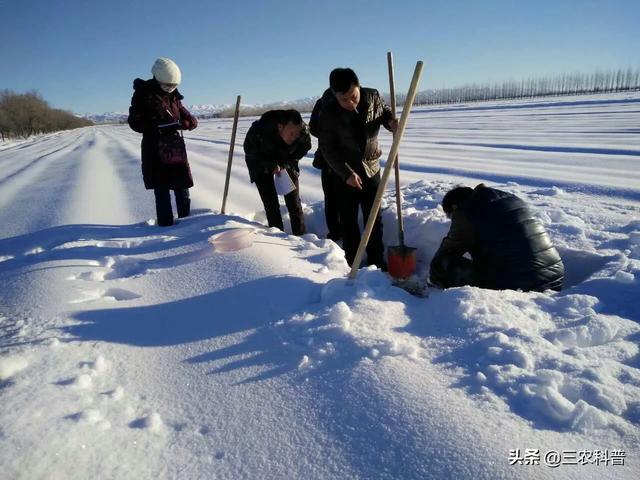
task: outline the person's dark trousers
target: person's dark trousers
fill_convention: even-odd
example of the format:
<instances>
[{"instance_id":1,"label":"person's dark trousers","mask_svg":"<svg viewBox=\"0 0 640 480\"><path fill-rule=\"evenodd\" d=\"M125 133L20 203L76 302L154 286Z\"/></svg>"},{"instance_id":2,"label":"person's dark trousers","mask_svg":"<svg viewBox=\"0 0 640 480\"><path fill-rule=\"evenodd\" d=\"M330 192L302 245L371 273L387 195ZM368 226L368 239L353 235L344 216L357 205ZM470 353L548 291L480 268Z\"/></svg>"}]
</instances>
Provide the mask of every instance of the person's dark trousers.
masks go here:
<instances>
[{"instance_id":1,"label":"person's dark trousers","mask_svg":"<svg viewBox=\"0 0 640 480\"><path fill-rule=\"evenodd\" d=\"M154 191L156 207L157 221L157 226L171 226L174 222L170 193L170 189L156 188ZM174 192L178 214L179 217L185 217L189 215L190 211L190 198L188 189L175 189Z\"/></svg>"},{"instance_id":2,"label":"person's dark trousers","mask_svg":"<svg viewBox=\"0 0 640 480\"><path fill-rule=\"evenodd\" d=\"M339 188L340 207L339 211L345 257L349 265L353 264L361 238L361 234L358 219L359 208L362 208L363 219L365 226L371 211L380 179L380 172L370 179L364 175L360 175L363 183L363 190L358 190L342 181ZM368 264L377 266L386 271L386 263L384 258L383 235L381 218L379 211L366 248Z\"/></svg>"},{"instance_id":3,"label":"person's dark trousers","mask_svg":"<svg viewBox=\"0 0 640 480\"><path fill-rule=\"evenodd\" d=\"M256 185L265 210L269 227L275 227L284 231L283 221L280 211L280 206L272 175L260 175L253 179ZM283 197L290 216L292 231L293 235L302 235L306 233L306 229L299 192L299 186L298 177L295 172L287 170L295 185L296 189Z\"/></svg>"},{"instance_id":4,"label":"person's dark trousers","mask_svg":"<svg viewBox=\"0 0 640 480\"><path fill-rule=\"evenodd\" d=\"M339 192L341 179L338 175L334 173L328 168L323 168L321 174L321 181L324 194L324 198L325 218L328 231L327 238L336 241L341 240L341 231L339 211Z\"/></svg>"}]
</instances>

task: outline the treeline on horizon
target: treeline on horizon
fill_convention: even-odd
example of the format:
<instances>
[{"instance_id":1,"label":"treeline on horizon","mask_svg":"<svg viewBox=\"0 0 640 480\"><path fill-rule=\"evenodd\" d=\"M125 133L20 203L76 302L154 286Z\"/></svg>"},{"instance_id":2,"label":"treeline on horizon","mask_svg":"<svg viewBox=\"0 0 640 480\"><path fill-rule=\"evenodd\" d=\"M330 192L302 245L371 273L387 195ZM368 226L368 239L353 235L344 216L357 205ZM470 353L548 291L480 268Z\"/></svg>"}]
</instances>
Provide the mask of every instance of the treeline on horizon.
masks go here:
<instances>
[{"instance_id":1,"label":"treeline on horizon","mask_svg":"<svg viewBox=\"0 0 640 480\"><path fill-rule=\"evenodd\" d=\"M597 71L591 74L577 73L530 79L478 85L472 84L456 88L446 88L422 91L416 97L416 104L424 105L429 104L444 104L477 101L530 98L542 96L558 96L622 92L640 89L640 68L635 70L629 68L605 71ZM405 101L406 94L397 95L398 104Z\"/></svg>"},{"instance_id":2,"label":"treeline on horizon","mask_svg":"<svg viewBox=\"0 0 640 480\"><path fill-rule=\"evenodd\" d=\"M33 135L48 133L94 125L90 120L78 117L67 111L53 108L35 91L20 94L7 90L0 90L0 139L4 141L10 138L27 138Z\"/></svg>"},{"instance_id":3,"label":"treeline on horizon","mask_svg":"<svg viewBox=\"0 0 640 480\"><path fill-rule=\"evenodd\" d=\"M514 81L513 80L484 84L471 84L458 87L425 90L417 93L414 105L429 105L450 104L479 101L502 100L532 98L546 96L560 96L619 92L640 90L640 69L627 68L607 71L598 71L590 74L576 73ZM257 116L273 108L292 108L303 112L311 112L318 96L311 101L287 103L286 107L275 104L250 107L241 107L240 116ZM199 118L230 117L234 116L234 107L230 107L210 116L199 116ZM396 101L400 107L406 99L406 93L396 93ZM389 95L384 93L385 100L389 101Z\"/></svg>"}]
</instances>

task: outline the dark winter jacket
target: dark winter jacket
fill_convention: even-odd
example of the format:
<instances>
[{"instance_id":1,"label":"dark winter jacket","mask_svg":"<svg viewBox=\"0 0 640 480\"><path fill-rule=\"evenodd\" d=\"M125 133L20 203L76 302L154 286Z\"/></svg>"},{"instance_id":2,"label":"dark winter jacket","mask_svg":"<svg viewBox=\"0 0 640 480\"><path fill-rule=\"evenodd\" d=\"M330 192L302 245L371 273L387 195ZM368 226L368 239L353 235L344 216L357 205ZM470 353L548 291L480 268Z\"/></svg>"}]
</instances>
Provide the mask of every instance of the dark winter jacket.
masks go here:
<instances>
[{"instance_id":1,"label":"dark winter jacket","mask_svg":"<svg viewBox=\"0 0 640 480\"><path fill-rule=\"evenodd\" d=\"M382 153L379 147L377 137L381 126L387 127L388 122L392 119L392 112L382 99L377 90L361 87L360 91L361 95L356 111L349 111L341 107L330 89L325 92L321 99L322 104L318 117L318 134L320 150L324 159L332 170L338 174L345 181L351 176L354 171L360 175L364 174L369 177L373 177L380 169L379 159Z\"/></svg>"},{"instance_id":2,"label":"dark winter jacket","mask_svg":"<svg viewBox=\"0 0 640 480\"><path fill-rule=\"evenodd\" d=\"M560 290L564 277L564 268L562 260L541 223L523 201L514 195L495 189L486 187L481 184L474 189L470 197L453 212L450 230L433 259L431 265L431 282L441 284L448 274L447 269L449 265L454 265L467 252L472 256L472 285L484 288L497 289L514 289L542 291L546 289Z\"/></svg>"},{"instance_id":3,"label":"dark winter jacket","mask_svg":"<svg viewBox=\"0 0 640 480\"><path fill-rule=\"evenodd\" d=\"M311 142L308 127L303 122L303 128L299 139L291 145L287 145L280 136L278 130L278 124L282 124L281 118L284 110L272 110L263 114L259 120L253 122L246 135L244 142L245 159L249 172L251 182L255 182L256 178L261 175L270 175L277 165L288 170L297 176L299 172L298 161L311 149Z\"/></svg>"},{"instance_id":4,"label":"dark winter jacket","mask_svg":"<svg viewBox=\"0 0 640 480\"><path fill-rule=\"evenodd\" d=\"M142 155L142 170L145 187L149 189L159 188L178 189L192 188L193 184L189 163L168 165L160 162L158 141L160 135L168 133L162 133L158 126L175 122L180 122L182 129L191 130L197 127L197 119L190 114L180 101L184 98L177 89L170 93L164 93L156 79L144 80L137 78L133 83L134 92L129 112L128 123L133 130L143 134L141 145Z\"/></svg>"},{"instance_id":5,"label":"dark winter jacket","mask_svg":"<svg viewBox=\"0 0 640 480\"><path fill-rule=\"evenodd\" d=\"M323 99L321 98L316 101L310 117L309 128L310 134L317 138L319 135L319 116L323 103ZM330 168L322 155L320 148L317 148L314 157L312 164L315 168L322 170L326 170Z\"/></svg>"}]
</instances>

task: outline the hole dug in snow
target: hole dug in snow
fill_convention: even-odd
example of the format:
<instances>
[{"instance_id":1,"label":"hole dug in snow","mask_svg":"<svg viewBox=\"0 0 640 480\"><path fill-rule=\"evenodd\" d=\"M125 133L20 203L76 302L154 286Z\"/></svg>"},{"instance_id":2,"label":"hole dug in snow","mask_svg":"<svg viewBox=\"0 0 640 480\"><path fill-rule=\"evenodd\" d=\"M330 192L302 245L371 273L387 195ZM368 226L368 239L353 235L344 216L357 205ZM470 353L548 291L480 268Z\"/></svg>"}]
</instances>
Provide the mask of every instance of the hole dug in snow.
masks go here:
<instances>
[{"instance_id":1,"label":"hole dug in snow","mask_svg":"<svg viewBox=\"0 0 640 480\"><path fill-rule=\"evenodd\" d=\"M557 248L563 261L565 269L565 278L563 288L564 290L584 282L590 278L596 273L604 269L608 263L616 259L616 256L607 256L591 252L587 252L582 250L572 250L565 248Z\"/></svg>"}]
</instances>

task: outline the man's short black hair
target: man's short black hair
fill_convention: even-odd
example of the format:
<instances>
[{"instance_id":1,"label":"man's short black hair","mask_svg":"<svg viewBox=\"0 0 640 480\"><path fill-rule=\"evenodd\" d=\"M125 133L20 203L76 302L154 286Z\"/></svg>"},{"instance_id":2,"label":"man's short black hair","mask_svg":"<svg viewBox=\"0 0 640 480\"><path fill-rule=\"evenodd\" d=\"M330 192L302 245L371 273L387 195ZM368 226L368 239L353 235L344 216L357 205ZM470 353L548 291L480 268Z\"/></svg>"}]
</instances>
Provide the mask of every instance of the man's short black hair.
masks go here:
<instances>
[{"instance_id":1,"label":"man's short black hair","mask_svg":"<svg viewBox=\"0 0 640 480\"><path fill-rule=\"evenodd\" d=\"M354 71L350 68L337 68L332 70L329 77L330 87L334 93L346 93L350 89L352 85L360 86L358 77Z\"/></svg>"},{"instance_id":2,"label":"man's short black hair","mask_svg":"<svg viewBox=\"0 0 640 480\"><path fill-rule=\"evenodd\" d=\"M459 186L461 187L456 187L446 193L442 201L442 207L446 215L450 215L453 210L453 205L458 206L470 197L474 189L464 186Z\"/></svg>"},{"instance_id":3,"label":"man's short black hair","mask_svg":"<svg viewBox=\"0 0 640 480\"><path fill-rule=\"evenodd\" d=\"M295 125L301 125L303 122L301 115L297 110L293 109L286 110L282 110L279 119L278 123L284 125L291 123Z\"/></svg>"}]
</instances>

